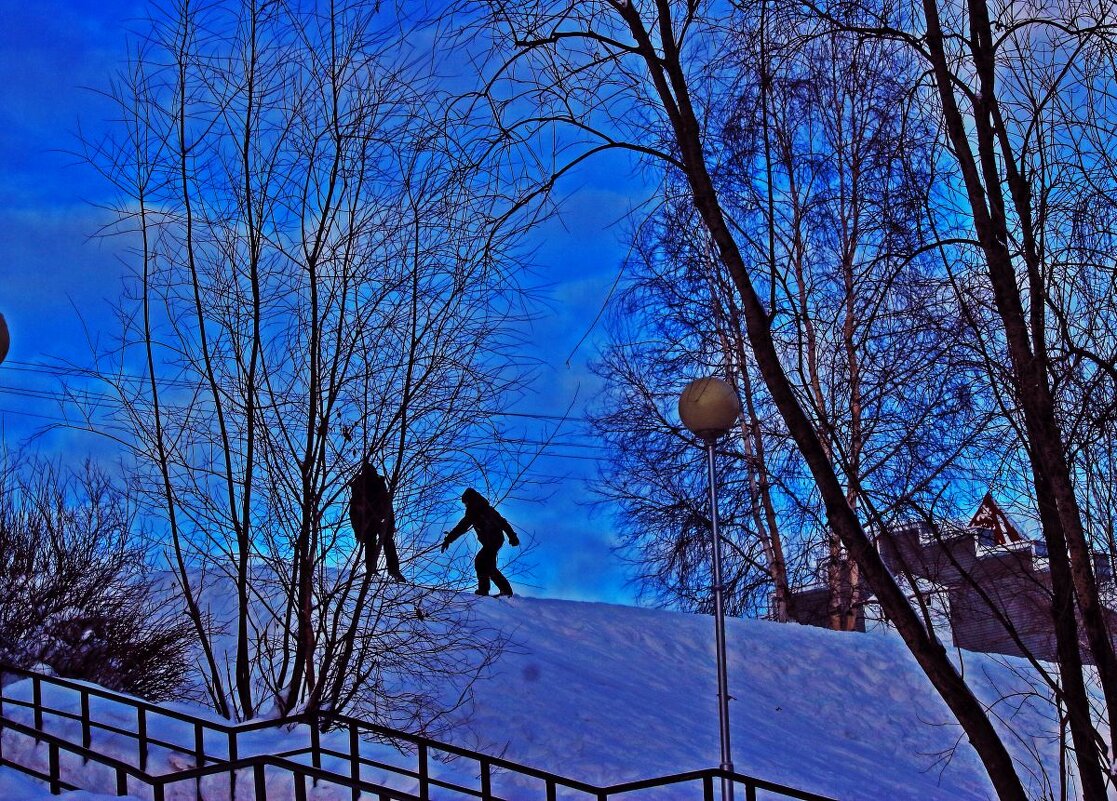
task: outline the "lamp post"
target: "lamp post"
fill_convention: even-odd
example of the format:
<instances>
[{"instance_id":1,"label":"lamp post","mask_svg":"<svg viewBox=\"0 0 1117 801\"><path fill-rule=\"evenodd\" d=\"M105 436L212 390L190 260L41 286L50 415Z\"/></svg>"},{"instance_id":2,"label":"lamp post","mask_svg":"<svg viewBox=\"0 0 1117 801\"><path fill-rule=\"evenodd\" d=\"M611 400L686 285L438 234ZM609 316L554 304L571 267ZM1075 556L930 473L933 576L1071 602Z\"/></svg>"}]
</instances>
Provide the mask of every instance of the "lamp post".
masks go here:
<instances>
[{"instance_id":1,"label":"lamp post","mask_svg":"<svg viewBox=\"0 0 1117 801\"><path fill-rule=\"evenodd\" d=\"M694 380L682 391L678 406L680 418L686 427L705 442L706 450L712 529L712 567L715 608L715 627L721 756L721 771L733 772L730 741L724 615L724 589L721 567L721 548L719 531L715 458L716 440L729 431L739 416L741 409L736 393L728 383L715 377ZM722 801L733 801L733 786L731 780L722 776Z\"/></svg>"}]
</instances>

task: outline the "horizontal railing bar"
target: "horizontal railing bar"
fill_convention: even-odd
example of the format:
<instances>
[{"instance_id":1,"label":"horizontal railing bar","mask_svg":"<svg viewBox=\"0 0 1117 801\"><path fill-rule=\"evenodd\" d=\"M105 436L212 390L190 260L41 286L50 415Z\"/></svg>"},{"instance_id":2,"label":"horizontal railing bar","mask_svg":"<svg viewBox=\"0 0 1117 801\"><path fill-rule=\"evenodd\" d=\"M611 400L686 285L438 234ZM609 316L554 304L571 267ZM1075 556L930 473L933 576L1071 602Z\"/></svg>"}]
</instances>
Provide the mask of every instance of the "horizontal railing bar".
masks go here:
<instances>
[{"instance_id":1,"label":"horizontal railing bar","mask_svg":"<svg viewBox=\"0 0 1117 801\"><path fill-rule=\"evenodd\" d=\"M335 784L348 788L382 795L388 795L401 801L421 801L417 797L403 791L363 780L354 780L349 777L276 757L269 754L262 754L240 760L191 770L162 775L152 779L165 786L184 781L195 781L206 776L250 769L260 765L272 767L294 774L300 774L318 781Z\"/></svg>"},{"instance_id":2,"label":"horizontal railing bar","mask_svg":"<svg viewBox=\"0 0 1117 801\"><path fill-rule=\"evenodd\" d=\"M406 768L366 757L359 757L362 766L367 766L377 768L416 780L420 778L420 773ZM435 785L467 795L480 798L485 795L481 790L428 776L427 780L430 784ZM350 756L347 752L342 752L323 747L318 750L320 754L349 762ZM312 755L311 749L304 748L283 752L282 756L289 758L295 756ZM489 794L493 801L501 801L499 797ZM492 762L490 757L477 758L479 762L483 759ZM556 783L561 783L563 777L556 777ZM593 794L597 794L598 790L594 788ZM517 769L517 773L524 773Z\"/></svg>"},{"instance_id":3,"label":"horizontal railing bar","mask_svg":"<svg viewBox=\"0 0 1117 801\"><path fill-rule=\"evenodd\" d=\"M98 721L91 714L87 720L90 727L97 730L120 735L139 742L138 734L130 729L125 729L110 723ZM156 746L188 756L197 756L193 746L186 746L149 736L145 739L149 745ZM45 705L40 707L43 714L81 723L85 721L81 714L58 709ZM33 709L36 707L31 702L4 697L4 705ZM207 760L212 755L206 754Z\"/></svg>"},{"instance_id":4,"label":"horizontal railing bar","mask_svg":"<svg viewBox=\"0 0 1117 801\"><path fill-rule=\"evenodd\" d=\"M630 782L599 788L598 792L603 792L607 794L618 794L646 789L654 787L701 780L710 775L716 776L720 775L716 769L707 769L700 771L695 771Z\"/></svg>"},{"instance_id":5,"label":"horizontal railing bar","mask_svg":"<svg viewBox=\"0 0 1117 801\"><path fill-rule=\"evenodd\" d=\"M428 775L426 779L428 784L436 786L463 794L480 798L482 795L481 791L451 782L432 777Z\"/></svg>"},{"instance_id":6,"label":"horizontal railing bar","mask_svg":"<svg viewBox=\"0 0 1117 801\"><path fill-rule=\"evenodd\" d=\"M302 715L276 720L249 721L241 723L224 723L165 708L142 699L92 684L57 676L49 676L27 669L5 663L0 663L0 674L5 673L20 675L30 679L37 678L41 681L138 709L142 708L150 713L192 724L198 723L223 734L254 731L292 723L306 717ZM4 695L4 703L19 701Z\"/></svg>"},{"instance_id":7,"label":"horizontal railing bar","mask_svg":"<svg viewBox=\"0 0 1117 801\"><path fill-rule=\"evenodd\" d=\"M0 728L10 729L30 737L55 745L69 753L97 762L113 769L123 771L134 778L149 784L157 778L126 762L90 749L75 744L55 734L38 730L31 726L5 719ZM12 765L22 770L22 766Z\"/></svg>"},{"instance_id":8,"label":"horizontal railing bar","mask_svg":"<svg viewBox=\"0 0 1117 801\"><path fill-rule=\"evenodd\" d=\"M750 784L760 790L777 793L803 801L836 801L830 797L817 794L787 786L752 777L745 777L735 773L728 775L733 779L742 783Z\"/></svg>"},{"instance_id":9,"label":"horizontal railing bar","mask_svg":"<svg viewBox=\"0 0 1117 801\"><path fill-rule=\"evenodd\" d=\"M49 676L5 663L0 663L0 673L9 673L43 681L81 693L85 693L133 708L143 708L148 711L186 722L193 722L197 719L186 713L166 709L150 702L96 685L57 676ZM202 721L208 725L229 728L223 724L208 721Z\"/></svg>"},{"instance_id":10,"label":"horizontal railing bar","mask_svg":"<svg viewBox=\"0 0 1117 801\"><path fill-rule=\"evenodd\" d=\"M404 767L391 764L367 757L359 756L358 760L362 766L368 766L381 769L400 774L409 778L417 779L421 776L418 771L414 771ZM349 762L351 758L347 752L342 752L324 747L318 748L318 753L325 756L333 757ZM303 748L285 752L282 756L289 756L314 755L311 748Z\"/></svg>"},{"instance_id":11,"label":"horizontal railing bar","mask_svg":"<svg viewBox=\"0 0 1117 801\"><path fill-rule=\"evenodd\" d=\"M420 776L419 772L400 766L367 757L358 757L361 765L381 769L405 777L418 780ZM431 784L472 796L483 797L483 792L477 789L442 780L428 776L427 781ZM346 752L342 752L323 747L319 749L319 753L324 756L334 757L346 761L350 761L350 755ZM312 750L304 748L284 752L276 755L288 758L299 756L312 756ZM490 795L493 801L501 801L498 797Z\"/></svg>"},{"instance_id":12,"label":"horizontal railing bar","mask_svg":"<svg viewBox=\"0 0 1117 801\"><path fill-rule=\"evenodd\" d=\"M52 780L49 773L43 773L31 768L28 768L20 764L0 756L0 766L5 766L10 767L24 774L40 780L49 784L53 781L59 785L64 791L74 791L82 789L60 778L56 780Z\"/></svg>"},{"instance_id":13,"label":"horizontal railing bar","mask_svg":"<svg viewBox=\"0 0 1117 801\"><path fill-rule=\"evenodd\" d=\"M518 773L545 781L552 780L567 788L591 794L599 794L603 788L500 758L481 755L473 751L419 735L394 730L354 718L333 713L322 713L322 718L382 734L392 739L400 739L460 757L471 759L479 763L483 760L487 761L493 766L511 770Z\"/></svg>"},{"instance_id":14,"label":"horizontal railing bar","mask_svg":"<svg viewBox=\"0 0 1117 801\"><path fill-rule=\"evenodd\" d=\"M625 783L601 788L601 792L612 795L686 782L703 780L708 776L712 778L727 778L739 784L751 785L758 789L777 793L803 801L834 801L834 799L734 772L730 773L714 768Z\"/></svg>"}]
</instances>

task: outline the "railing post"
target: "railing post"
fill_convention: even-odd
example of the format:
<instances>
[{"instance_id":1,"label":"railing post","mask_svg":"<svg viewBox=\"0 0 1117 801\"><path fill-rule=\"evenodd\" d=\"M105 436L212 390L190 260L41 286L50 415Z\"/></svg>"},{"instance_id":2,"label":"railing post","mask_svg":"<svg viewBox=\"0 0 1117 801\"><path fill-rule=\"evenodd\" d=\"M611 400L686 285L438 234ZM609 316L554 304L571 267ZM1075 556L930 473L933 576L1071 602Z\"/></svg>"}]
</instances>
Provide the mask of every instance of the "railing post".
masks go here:
<instances>
[{"instance_id":1,"label":"railing post","mask_svg":"<svg viewBox=\"0 0 1117 801\"><path fill-rule=\"evenodd\" d=\"M61 794L59 749L58 743L52 742L49 745L49 776L50 780L49 784L51 794L56 795Z\"/></svg>"},{"instance_id":2,"label":"railing post","mask_svg":"<svg viewBox=\"0 0 1117 801\"><path fill-rule=\"evenodd\" d=\"M349 724L350 770L351 778L355 784L351 787L352 797L352 801L359 801L360 791L358 783L360 782L360 757L359 734L355 721Z\"/></svg>"},{"instance_id":3,"label":"railing post","mask_svg":"<svg viewBox=\"0 0 1117 801\"><path fill-rule=\"evenodd\" d=\"M757 797L756 792L756 786L750 781L746 786L746 801L756 801Z\"/></svg>"},{"instance_id":4,"label":"railing post","mask_svg":"<svg viewBox=\"0 0 1117 801\"><path fill-rule=\"evenodd\" d=\"M267 801L267 797L265 767L264 763L258 763L253 766L253 775L254 793L255 801Z\"/></svg>"},{"instance_id":5,"label":"railing post","mask_svg":"<svg viewBox=\"0 0 1117 801\"><path fill-rule=\"evenodd\" d=\"M231 764L236 762L238 757L238 745L236 735L236 731L231 729L228 733L228 762ZM230 773L229 795L230 801L235 801L236 797L236 788L237 778L236 771L234 768Z\"/></svg>"},{"instance_id":6,"label":"railing post","mask_svg":"<svg viewBox=\"0 0 1117 801\"><path fill-rule=\"evenodd\" d=\"M546 787L547 801L557 801L557 787L553 778L548 778L546 782Z\"/></svg>"},{"instance_id":7,"label":"railing post","mask_svg":"<svg viewBox=\"0 0 1117 801\"><path fill-rule=\"evenodd\" d=\"M708 774L703 777L703 797L704 801L714 801L713 777Z\"/></svg>"},{"instance_id":8,"label":"railing post","mask_svg":"<svg viewBox=\"0 0 1117 801\"><path fill-rule=\"evenodd\" d=\"M294 771L294 789L295 801L307 801L307 796L306 775L298 771Z\"/></svg>"},{"instance_id":9,"label":"railing post","mask_svg":"<svg viewBox=\"0 0 1117 801\"><path fill-rule=\"evenodd\" d=\"M81 693L81 713L82 735L82 743L84 749L91 749L90 703L88 691L83 690ZM87 756L82 764L89 762Z\"/></svg>"},{"instance_id":10,"label":"railing post","mask_svg":"<svg viewBox=\"0 0 1117 801\"><path fill-rule=\"evenodd\" d=\"M120 767L116 767L116 792L117 796L124 796L128 794L127 781L127 773Z\"/></svg>"},{"instance_id":11,"label":"railing post","mask_svg":"<svg viewBox=\"0 0 1117 801\"><path fill-rule=\"evenodd\" d=\"M486 760L482 759L480 762L481 772L480 776L481 786L481 793L482 801L491 801L491 782L490 763Z\"/></svg>"},{"instance_id":12,"label":"railing post","mask_svg":"<svg viewBox=\"0 0 1117 801\"><path fill-rule=\"evenodd\" d=\"M137 732L139 752L139 769L146 772L148 759L147 728L147 721L146 708L138 705L137 710Z\"/></svg>"},{"instance_id":13,"label":"railing post","mask_svg":"<svg viewBox=\"0 0 1117 801\"><path fill-rule=\"evenodd\" d=\"M204 741L204 727L200 721L194 721L194 730L195 768L200 768L204 767L205 760ZM195 791L196 801L202 801L202 788L201 790L202 777L198 776L195 780Z\"/></svg>"},{"instance_id":14,"label":"railing post","mask_svg":"<svg viewBox=\"0 0 1117 801\"><path fill-rule=\"evenodd\" d=\"M195 767L200 768L204 766L205 758L204 731L204 727L200 721L194 722L194 738L195 760L196 760Z\"/></svg>"},{"instance_id":15,"label":"railing post","mask_svg":"<svg viewBox=\"0 0 1117 801\"><path fill-rule=\"evenodd\" d=\"M419 777L419 792L421 801L430 801L429 796L429 784L428 753L427 744L423 742L418 745L418 753L419 763L418 767Z\"/></svg>"},{"instance_id":16,"label":"railing post","mask_svg":"<svg viewBox=\"0 0 1117 801\"><path fill-rule=\"evenodd\" d=\"M43 731L42 691L40 678L37 674L33 674L32 678L33 692L34 720L34 724L37 731Z\"/></svg>"},{"instance_id":17,"label":"railing post","mask_svg":"<svg viewBox=\"0 0 1117 801\"><path fill-rule=\"evenodd\" d=\"M311 732L312 766L317 769L321 769L321 736L317 720L311 726ZM317 786L317 777L314 777L313 786Z\"/></svg>"}]
</instances>

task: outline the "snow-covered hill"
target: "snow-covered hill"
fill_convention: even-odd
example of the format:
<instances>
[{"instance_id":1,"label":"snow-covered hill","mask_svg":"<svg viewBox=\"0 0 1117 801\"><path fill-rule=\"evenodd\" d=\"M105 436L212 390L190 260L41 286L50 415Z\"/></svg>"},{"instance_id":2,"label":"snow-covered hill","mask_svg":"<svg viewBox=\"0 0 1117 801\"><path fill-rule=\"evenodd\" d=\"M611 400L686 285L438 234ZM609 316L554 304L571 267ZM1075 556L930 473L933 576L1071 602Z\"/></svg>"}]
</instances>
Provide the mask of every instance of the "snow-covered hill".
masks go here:
<instances>
[{"instance_id":1,"label":"snow-covered hill","mask_svg":"<svg viewBox=\"0 0 1117 801\"><path fill-rule=\"evenodd\" d=\"M610 605L516 597L472 602L479 621L505 632L511 643L486 678L475 686L475 702L455 715L453 728L442 739L600 785L715 766L719 760L713 622L709 617ZM744 620L727 621L734 766L740 772L841 799L953 801L994 797L974 752L897 637L887 634L841 634L805 627ZM1041 796L1057 766L1057 724L1052 707L1031 669L1020 660L963 654L968 680L1012 733L1007 739L1036 798ZM505 797L519 798L514 787L507 787Z\"/></svg>"},{"instance_id":2,"label":"snow-covered hill","mask_svg":"<svg viewBox=\"0 0 1117 801\"><path fill-rule=\"evenodd\" d=\"M716 766L719 760L713 622L711 617L611 605L519 598L481 601L476 608L485 621L511 635L512 643L487 681L478 684L472 716L460 723L452 738L503 753L510 759L601 784ZM727 621L733 760L737 771L841 799L913 799L953 801L994 797L984 770L953 719L897 636L890 634L842 634L803 626L737 619ZM996 716L1010 722L1009 744L1038 797L1057 767L1057 727L1054 710L1033 671L1021 660L963 653L966 675Z\"/></svg>"}]
</instances>

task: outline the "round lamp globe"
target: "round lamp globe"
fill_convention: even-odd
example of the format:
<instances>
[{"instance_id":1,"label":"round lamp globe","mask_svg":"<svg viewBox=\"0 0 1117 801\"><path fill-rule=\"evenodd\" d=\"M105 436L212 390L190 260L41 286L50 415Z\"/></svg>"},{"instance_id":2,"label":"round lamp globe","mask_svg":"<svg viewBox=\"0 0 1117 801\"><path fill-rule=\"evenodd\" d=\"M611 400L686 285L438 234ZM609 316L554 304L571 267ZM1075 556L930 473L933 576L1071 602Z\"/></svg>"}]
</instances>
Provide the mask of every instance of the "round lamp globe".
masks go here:
<instances>
[{"instance_id":1,"label":"round lamp globe","mask_svg":"<svg viewBox=\"0 0 1117 801\"><path fill-rule=\"evenodd\" d=\"M728 431L735 423L741 412L740 402L733 388L725 381L716 377L708 377L695 380L688 384L681 394L678 405L679 415L683 423L691 432L704 439L715 439Z\"/></svg>"}]
</instances>

